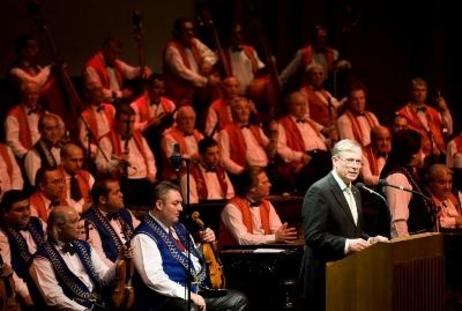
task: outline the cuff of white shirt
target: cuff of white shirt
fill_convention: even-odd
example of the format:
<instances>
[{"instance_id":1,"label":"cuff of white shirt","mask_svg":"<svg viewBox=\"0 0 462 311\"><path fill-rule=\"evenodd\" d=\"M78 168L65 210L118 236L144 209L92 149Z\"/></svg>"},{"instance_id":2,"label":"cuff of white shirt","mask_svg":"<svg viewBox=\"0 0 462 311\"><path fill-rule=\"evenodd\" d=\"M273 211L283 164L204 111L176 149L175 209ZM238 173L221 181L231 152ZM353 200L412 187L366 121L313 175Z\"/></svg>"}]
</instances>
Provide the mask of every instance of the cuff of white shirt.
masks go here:
<instances>
[{"instance_id":1,"label":"cuff of white shirt","mask_svg":"<svg viewBox=\"0 0 462 311\"><path fill-rule=\"evenodd\" d=\"M349 239L345 239L344 253L345 255L348 254L350 244L350 240Z\"/></svg>"}]
</instances>

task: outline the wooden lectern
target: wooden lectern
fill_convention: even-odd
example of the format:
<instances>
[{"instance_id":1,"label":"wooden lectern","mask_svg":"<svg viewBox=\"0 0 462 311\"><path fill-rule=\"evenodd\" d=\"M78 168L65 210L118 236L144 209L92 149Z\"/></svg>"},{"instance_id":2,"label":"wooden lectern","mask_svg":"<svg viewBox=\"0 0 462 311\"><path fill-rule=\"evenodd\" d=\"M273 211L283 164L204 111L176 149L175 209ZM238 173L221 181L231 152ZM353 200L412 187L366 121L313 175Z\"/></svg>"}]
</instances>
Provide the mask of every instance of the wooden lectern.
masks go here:
<instances>
[{"instance_id":1,"label":"wooden lectern","mask_svg":"<svg viewBox=\"0 0 462 311\"><path fill-rule=\"evenodd\" d=\"M331 311L353 310L358 311L414 311L424 311L428 310L437 311L444 310L444 290L445 286L444 271L444 260L443 239L441 233L424 233L405 238L398 238L385 243L378 243L361 252L349 256L339 261L326 263L326 310Z\"/></svg>"}]
</instances>

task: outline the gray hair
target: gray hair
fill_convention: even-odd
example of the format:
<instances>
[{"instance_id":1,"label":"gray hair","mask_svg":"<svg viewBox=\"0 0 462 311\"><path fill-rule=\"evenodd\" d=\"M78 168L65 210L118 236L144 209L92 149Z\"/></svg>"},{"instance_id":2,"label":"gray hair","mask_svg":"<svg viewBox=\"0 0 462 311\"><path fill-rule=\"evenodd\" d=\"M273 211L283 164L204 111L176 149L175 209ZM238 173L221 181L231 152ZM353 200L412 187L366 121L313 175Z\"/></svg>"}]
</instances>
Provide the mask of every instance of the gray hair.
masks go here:
<instances>
[{"instance_id":1,"label":"gray hair","mask_svg":"<svg viewBox=\"0 0 462 311\"><path fill-rule=\"evenodd\" d=\"M331 151L333 157L338 156L342 153L347 152L352 152L362 154L362 148L357 142L350 139L344 139L339 141L334 145L334 146Z\"/></svg>"},{"instance_id":2,"label":"gray hair","mask_svg":"<svg viewBox=\"0 0 462 311\"><path fill-rule=\"evenodd\" d=\"M62 227L69 221L68 217L68 213L65 213L72 207L63 205L59 205L59 206L54 207L51 211L48 217L47 226L47 231L49 236L55 241L59 241L59 235L58 228Z\"/></svg>"}]
</instances>

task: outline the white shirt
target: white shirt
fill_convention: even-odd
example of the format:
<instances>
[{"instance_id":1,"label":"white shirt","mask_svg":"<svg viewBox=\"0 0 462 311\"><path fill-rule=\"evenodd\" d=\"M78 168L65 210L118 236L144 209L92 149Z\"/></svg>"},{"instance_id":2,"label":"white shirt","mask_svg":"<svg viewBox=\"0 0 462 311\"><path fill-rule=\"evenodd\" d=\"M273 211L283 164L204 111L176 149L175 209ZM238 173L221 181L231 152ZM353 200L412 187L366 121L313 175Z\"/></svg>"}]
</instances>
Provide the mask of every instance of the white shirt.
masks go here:
<instances>
[{"instance_id":1,"label":"white shirt","mask_svg":"<svg viewBox=\"0 0 462 311\"><path fill-rule=\"evenodd\" d=\"M239 245L248 245L269 244L277 242L274 232L278 230L282 225L282 223L271 202L269 202L270 207L269 216L269 222L271 234L265 234L261 220L260 211L261 207L250 207L250 215L251 213L253 232L248 234L246 227L243 222L242 214L239 208L233 204L228 203L222 211L220 217L225 226L235 239Z\"/></svg>"},{"instance_id":2,"label":"white shirt","mask_svg":"<svg viewBox=\"0 0 462 311\"><path fill-rule=\"evenodd\" d=\"M6 233L2 230L0 230L0 253L5 263L12 267L11 256L11 251L10 247ZM30 296L29 292L28 287L25 281L21 278L14 271L13 276L15 287L15 291L23 298ZM26 244L30 254L34 254L37 250L37 246L30 232L31 231L21 230L20 232L21 236L25 239ZM41 221L43 232L46 232L46 222Z\"/></svg>"},{"instance_id":3,"label":"white shirt","mask_svg":"<svg viewBox=\"0 0 462 311\"><path fill-rule=\"evenodd\" d=\"M266 167L268 163L268 157L265 150L259 143L249 128L242 128L241 131L243 135L246 146L246 153L245 157L249 166L253 166ZM244 169L244 167L238 164L231 159L230 149L230 145L229 136L225 129L219 132L218 141L220 148L220 154L221 160L223 165L227 171L233 174L240 174ZM266 136L261 129L259 129L261 137L262 137L263 145L266 146L269 144L269 140Z\"/></svg>"},{"instance_id":4,"label":"white shirt","mask_svg":"<svg viewBox=\"0 0 462 311\"><path fill-rule=\"evenodd\" d=\"M239 82L239 93L245 96L248 85L253 81L254 77L252 62L248 57L244 50L236 51L230 48L228 52L230 56L230 63L232 71L232 75L236 77ZM252 53L257 63L257 69L265 68L265 64L259 59L258 55L254 49L253 53Z\"/></svg>"},{"instance_id":5,"label":"white shirt","mask_svg":"<svg viewBox=\"0 0 462 311\"><path fill-rule=\"evenodd\" d=\"M151 103L151 99L147 94L143 94L140 98L138 98L130 104L130 105L135 112L135 130L143 130L149 125L147 121L140 122L140 111L136 101L142 100L146 102L148 106L149 115L149 119L156 120L163 117L170 112L165 111L164 107L161 103L164 101L168 102L172 107L174 112L176 107L173 101L161 96L159 103Z\"/></svg>"},{"instance_id":6,"label":"white shirt","mask_svg":"<svg viewBox=\"0 0 462 311\"><path fill-rule=\"evenodd\" d=\"M11 163L12 169L12 176L10 177L8 173L8 167L2 156L0 156L0 200L6 191L14 189L18 190L22 190L24 184L21 172L15 157L11 149L12 148L7 147L7 151L9 159Z\"/></svg>"},{"instance_id":7,"label":"white shirt","mask_svg":"<svg viewBox=\"0 0 462 311\"><path fill-rule=\"evenodd\" d=\"M21 83L33 84L37 86L40 89L44 86L47 81L50 74L51 65L49 65L39 69L40 70L37 74L33 75L29 72L24 70L24 69L17 67L15 67L10 70L10 74Z\"/></svg>"},{"instance_id":8,"label":"white shirt","mask_svg":"<svg viewBox=\"0 0 462 311\"><path fill-rule=\"evenodd\" d=\"M222 192L221 186L216 172L207 172L203 166L199 165L201 171L204 177L205 182L207 189L207 200L214 200L229 199L234 197L234 188L228 176L225 171L225 181L227 185L227 192L225 193ZM190 188L189 196L191 205L199 202L199 196L197 190L197 186L195 178L190 178ZM187 179L185 173L181 178L180 182L182 193L183 198L186 198L187 193L186 187Z\"/></svg>"},{"instance_id":9,"label":"white shirt","mask_svg":"<svg viewBox=\"0 0 462 311\"><path fill-rule=\"evenodd\" d=\"M187 289L181 285L171 280L168 275L164 272L162 264L162 258L158 246L151 238L144 234L136 234L130 243L133 248L134 254L133 258L135 266L145 285L149 288L164 296L181 298L187 300ZM201 270L201 266L198 258L191 254L191 259L193 263L193 267L196 272ZM159 221L149 212L149 215L168 233L169 228L168 228Z\"/></svg>"},{"instance_id":10,"label":"white shirt","mask_svg":"<svg viewBox=\"0 0 462 311\"><path fill-rule=\"evenodd\" d=\"M17 157L22 158L29 150L20 142L19 137L20 128L19 121L12 114L8 114L5 121L5 127L6 143L10 146L14 153ZM30 130L32 146L40 139L40 134L38 128L39 115L35 112L29 114L29 108L22 106L25 110L27 122Z\"/></svg>"},{"instance_id":11,"label":"white shirt","mask_svg":"<svg viewBox=\"0 0 462 311\"><path fill-rule=\"evenodd\" d=\"M108 266L112 265L113 262L109 259L107 257L103 248L102 241L97 229L91 224L89 224L88 239L87 241L90 243L104 263ZM123 232L122 227L120 221L112 218L109 222L110 226L114 229L115 232L122 242L122 244L126 244L127 241ZM136 228L141 222L133 215L131 211L127 210L131 216L134 228ZM103 215L107 215L107 212L102 211Z\"/></svg>"},{"instance_id":12,"label":"white shirt","mask_svg":"<svg viewBox=\"0 0 462 311\"><path fill-rule=\"evenodd\" d=\"M104 108L99 111L97 106L93 105L86 108L92 110L91 112L95 117L97 131L96 136L91 139L99 139L108 133L111 129L111 125L106 115ZM83 122L83 120L79 117L80 140L84 148L88 149L88 132L87 128ZM93 154L96 154L97 148L93 140L90 146L91 150ZM115 108L113 112L113 116L115 113ZM87 124L88 126L91 124Z\"/></svg>"},{"instance_id":13,"label":"white shirt","mask_svg":"<svg viewBox=\"0 0 462 311\"><path fill-rule=\"evenodd\" d=\"M217 125L219 121L218 116L216 110L212 107L213 103L209 106L206 120L205 131L206 135L210 136L215 129L215 132L213 136L214 138L217 137L218 133L219 133L220 127L218 126ZM232 121L233 120L230 106L229 103L226 108L227 113L230 121ZM221 100L225 101L224 99L219 99L217 100ZM214 128L217 127L217 129Z\"/></svg>"},{"instance_id":14,"label":"white shirt","mask_svg":"<svg viewBox=\"0 0 462 311\"><path fill-rule=\"evenodd\" d=\"M448 143L447 148L446 159L446 163L449 168L462 168L462 153L457 152L457 147L455 142L454 139Z\"/></svg>"},{"instance_id":15,"label":"white shirt","mask_svg":"<svg viewBox=\"0 0 462 311\"><path fill-rule=\"evenodd\" d=\"M110 82L110 88L103 88L103 93L106 98L112 98L113 91L116 92L117 97L121 97L121 88L119 84L115 74L114 69L110 67L106 67L107 72L109 76ZM130 80L136 78L140 73L139 67L134 67L118 59L115 61L117 67L121 70L123 78ZM102 82L96 70L92 67L89 66L85 68L83 76L84 77L85 85L92 87L97 86L102 87Z\"/></svg>"},{"instance_id":16,"label":"white shirt","mask_svg":"<svg viewBox=\"0 0 462 311\"><path fill-rule=\"evenodd\" d=\"M173 46L169 46L166 50L165 55L165 61L172 71L179 76L184 79L190 82L197 87L204 87L207 83L207 78L203 76L199 73L200 68L200 64L197 64L192 52L190 48L185 47L184 49L185 53L190 65L190 69L184 64L179 50ZM202 61L205 61L213 65L217 62L217 58L213 51L212 51L204 44L200 41L194 37L193 41L199 52L200 57Z\"/></svg>"},{"instance_id":17,"label":"white shirt","mask_svg":"<svg viewBox=\"0 0 462 311\"><path fill-rule=\"evenodd\" d=\"M128 179L138 179L145 178L148 176L155 176L157 171L154 156L145 139L142 137L143 148L147 158L147 164L135 141L132 136L129 141L128 146L129 156ZM107 162L100 150L97 154L95 162L99 172L100 171L105 172L114 170L118 165L119 161L112 158L113 153L113 149L111 141L109 137L103 137L100 141L100 146L102 151L111 162ZM122 140L120 135L118 135L120 142L120 146L124 146L126 140Z\"/></svg>"},{"instance_id":18,"label":"white shirt","mask_svg":"<svg viewBox=\"0 0 462 311\"><path fill-rule=\"evenodd\" d=\"M182 157L186 158L190 158L195 155L198 156L198 142L194 135L188 135L183 137L186 145L186 152L182 153ZM167 158L171 157L173 153L173 146L178 143L174 138L167 129L163 134L161 143L162 149ZM200 139L202 139L204 135L200 134Z\"/></svg>"},{"instance_id":19,"label":"white shirt","mask_svg":"<svg viewBox=\"0 0 462 311\"><path fill-rule=\"evenodd\" d=\"M412 197L412 193L411 193L390 187L384 187L383 190L388 202L391 218L391 238L396 237L409 236L407 221L409 217L409 204ZM412 186L407 178L404 174L400 173L395 173L390 175L386 178L386 182L390 184L397 185L407 188L412 190Z\"/></svg>"},{"instance_id":20,"label":"white shirt","mask_svg":"<svg viewBox=\"0 0 462 311\"><path fill-rule=\"evenodd\" d=\"M358 218L358 212L356 202L354 198L354 196L351 191L351 185L347 186L334 169L333 171L332 169L332 174L337 183L342 191L342 192L349 207L355 224L357 224ZM347 254L349 250L349 247L351 239L345 239L344 253ZM348 192L346 189L350 189Z\"/></svg>"},{"instance_id":21,"label":"white shirt","mask_svg":"<svg viewBox=\"0 0 462 311\"><path fill-rule=\"evenodd\" d=\"M68 298L64 293L58 281L51 262L43 257L35 258L29 270L32 277L43 297L47 306L56 308L59 310L76 310L74 311L86 310L87 308ZM88 287L89 291L93 291L94 284L87 273L77 254L63 253L61 249L63 244L60 242L56 249L71 272L77 277ZM115 278L115 264L109 268L104 264L92 247L90 251L92 265L95 271L104 284L108 284Z\"/></svg>"},{"instance_id":22,"label":"white shirt","mask_svg":"<svg viewBox=\"0 0 462 311\"><path fill-rule=\"evenodd\" d=\"M34 186L35 184L35 176L40 167L42 166L41 159L38 153L33 149L31 149L26 155L24 162L24 167L28 178L31 185ZM53 156L58 166L61 162L60 154L61 150L61 149L53 146L50 151Z\"/></svg>"},{"instance_id":23,"label":"white shirt","mask_svg":"<svg viewBox=\"0 0 462 311\"><path fill-rule=\"evenodd\" d=\"M353 125L350 118L347 114L342 114L337 121L337 125L340 139L350 139L356 141L353 129ZM358 133L362 134L361 139L358 143L364 147L370 145L370 133L372 128L369 123L366 117L362 115L354 116L358 123L360 128ZM374 126L379 124L377 117L372 113L368 112L369 116L371 116L373 121Z\"/></svg>"},{"instance_id":24,"label":"white shirt","mask_svg":"<svg viewBox=\"0 0 462 311\"><path fill-rule=\"evenodd\" d=\"M317 149L322 150L327 150L325 139L322 135L322 133L320 137L315 129L307 122L302 123L296 122L296 119L292 116L291 116L300 132L305 147L305 151L309 151ZM305 153L291 149L287 144L287 140L286 131L283 126L279 122L278 127L278 142L277 147L278 153L282 158L285 162L300 161Z\"/></svg>"},{"instance_id":25,"label":"white shirt","mask_svg":"<svg viewBox=\"0 0 462 311\"><path fill-rule=\"evenodd\" d=\"M456 228L456 218L461 216L460 212L458 211L456 207L450 199L448 199L441 201L435 197L432 197L434 203L439 210L438 216L439 224L441 228L448 228L452 229ZM460 191L458 199L460 203Z\"/></svg>"}]
</instances>

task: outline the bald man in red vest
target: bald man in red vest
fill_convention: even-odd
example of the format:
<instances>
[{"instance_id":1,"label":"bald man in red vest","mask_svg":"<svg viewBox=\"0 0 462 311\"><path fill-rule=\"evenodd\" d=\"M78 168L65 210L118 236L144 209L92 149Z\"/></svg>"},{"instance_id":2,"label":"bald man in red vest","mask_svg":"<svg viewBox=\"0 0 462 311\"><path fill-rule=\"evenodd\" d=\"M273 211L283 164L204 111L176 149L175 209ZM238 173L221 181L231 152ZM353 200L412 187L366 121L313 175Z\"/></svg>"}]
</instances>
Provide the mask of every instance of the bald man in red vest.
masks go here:
<instances>
[{"instance_id":1,"label":"bald man in red vest","mask_svg":"<svg viewBox=\"0 0 462 311\"><path fill-rule=\"evenodd\" d=\"M223 210L221 214L220 238L219 242L221 246L246 245L251 245L281 243L292 243L297 237L297 232L295 228L289 227L287 223L282 223L273 206L267 198L271 187L271 184L264 170L257 167L250 167L241 177L236 189L237 196L230 200Z\"/></svg>"}]
</instances>

